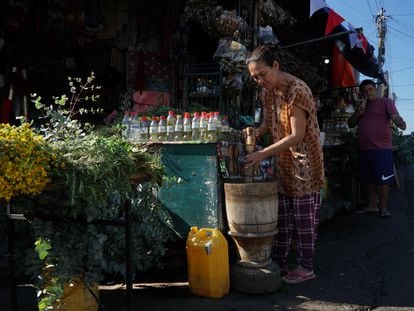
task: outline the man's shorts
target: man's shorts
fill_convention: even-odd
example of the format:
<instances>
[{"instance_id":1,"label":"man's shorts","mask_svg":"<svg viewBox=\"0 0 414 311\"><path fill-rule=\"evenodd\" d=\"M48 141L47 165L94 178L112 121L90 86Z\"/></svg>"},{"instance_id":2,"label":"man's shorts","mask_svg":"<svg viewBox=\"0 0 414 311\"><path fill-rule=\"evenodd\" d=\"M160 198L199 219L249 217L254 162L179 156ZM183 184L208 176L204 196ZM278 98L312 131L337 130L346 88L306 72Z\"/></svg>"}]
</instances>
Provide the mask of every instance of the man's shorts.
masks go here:
<instances>
[{"instance_id":1,"label":"man's shorts","mask_svg":"<svg viewBox=\"0 0 414 311\"><path fill-rule=\"evenodd\" d=\"M385 150L367 150L359 151L358 155L359 165L359 176L361 184L367 185L371 184L384 185L390 185L395 183L394 169L393 154L391 149L387 149Z\"/></svg>"}]
</instances>

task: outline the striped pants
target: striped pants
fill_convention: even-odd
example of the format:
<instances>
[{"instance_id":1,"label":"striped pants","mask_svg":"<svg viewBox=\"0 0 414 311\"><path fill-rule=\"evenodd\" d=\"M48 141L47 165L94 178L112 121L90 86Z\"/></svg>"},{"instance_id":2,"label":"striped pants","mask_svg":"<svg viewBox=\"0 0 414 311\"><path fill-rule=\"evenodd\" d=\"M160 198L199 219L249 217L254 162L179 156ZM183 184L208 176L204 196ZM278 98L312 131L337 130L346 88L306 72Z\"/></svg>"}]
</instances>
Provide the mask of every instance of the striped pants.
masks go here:
<instances>
[{"instance_id":1,"label":"striped pants","mask_svg":"<svg viewBox=\"0 0 414 311\"><path fill-rule=\"evenodd\" d=\"M288 272L288 263L287 259L291 244L292 239L292 235L297 238L298 264L308 270L313 270L313 259L315 251L315 246L319 221L319 217L321 198L319 191L302 197L290 197L279 193L278 214L278 232L275 238L272 252L272 256L279 265L282 272Z\"/></svg>"}]
</instances>

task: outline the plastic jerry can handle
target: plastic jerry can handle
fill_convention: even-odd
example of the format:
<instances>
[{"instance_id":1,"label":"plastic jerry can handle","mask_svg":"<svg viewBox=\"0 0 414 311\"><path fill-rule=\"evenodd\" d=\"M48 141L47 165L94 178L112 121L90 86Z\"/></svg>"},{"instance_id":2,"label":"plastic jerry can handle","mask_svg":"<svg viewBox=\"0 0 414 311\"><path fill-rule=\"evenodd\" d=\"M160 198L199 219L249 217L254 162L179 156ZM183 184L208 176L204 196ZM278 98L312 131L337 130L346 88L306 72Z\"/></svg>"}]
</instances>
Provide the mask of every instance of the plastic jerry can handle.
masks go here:
<instances>
[{"instance_id":1,"label":"plastic jerry can handle","mask_svg":"<svg viewBox=\"0 0 414 311\"><path fill-rule=\"evenodd\" d=\"M204 246L206 254L207 255L211 255L212 248L211 247L211 241L209 242Z\"/></svg>"}]
</instances>

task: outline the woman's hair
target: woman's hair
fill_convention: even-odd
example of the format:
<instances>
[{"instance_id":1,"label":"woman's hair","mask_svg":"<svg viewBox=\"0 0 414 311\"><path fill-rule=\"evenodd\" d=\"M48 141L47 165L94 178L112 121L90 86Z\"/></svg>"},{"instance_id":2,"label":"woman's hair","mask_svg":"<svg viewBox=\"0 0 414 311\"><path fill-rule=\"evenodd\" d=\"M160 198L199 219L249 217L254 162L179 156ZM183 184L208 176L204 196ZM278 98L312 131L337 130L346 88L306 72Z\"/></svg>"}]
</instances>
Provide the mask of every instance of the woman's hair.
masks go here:
<instances>
[{"instance_id":1,"label":"woman's hair","mask_svg":"<svg viewBox=\"0 0 414 311\"><path fill-rule=\"evenodd\" d=\"M266 65L267 66L271 67L273 66L273 62L276 61L280 64L281 63L280 58L277 52L277 47L275 46L257 46L253 51L249 57L247 58L246 63L248 65L252 62L260 62Z\"/></svg>"}]
</instances>

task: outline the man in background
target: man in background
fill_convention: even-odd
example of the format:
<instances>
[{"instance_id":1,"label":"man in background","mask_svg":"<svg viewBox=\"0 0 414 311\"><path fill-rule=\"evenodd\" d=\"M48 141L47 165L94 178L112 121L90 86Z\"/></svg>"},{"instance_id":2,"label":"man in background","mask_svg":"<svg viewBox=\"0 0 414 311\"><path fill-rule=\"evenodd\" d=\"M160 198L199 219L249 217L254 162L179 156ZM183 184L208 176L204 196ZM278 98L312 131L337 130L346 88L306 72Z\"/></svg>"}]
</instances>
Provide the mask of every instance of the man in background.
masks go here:
<instances>
[{"instance_id":1,"label":"man in background","mask_svg":"<svg viewBox=\"0 0 414 311\"><path fill-rule=\"evenodd\" d=\"M378 212L381 217L387 218L392 217L387 205L389 186L395 183L393 154L392 151L392 129L391 120L402 130L406 130L406 123L399 114L394 102L387 98L378 98L376 86L375 82L371 80L365 80L359 85L362 98L355 112L348 120L348 126L351 128L358 125L357 132L358 146L359 176L361 184L367 187L368 199L368 205L365 212ZM378 197L379 205L377 205L377 199Z\"/></svg>"}]
</instances>

